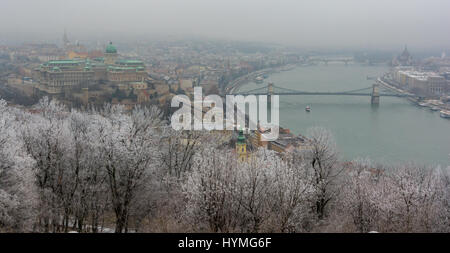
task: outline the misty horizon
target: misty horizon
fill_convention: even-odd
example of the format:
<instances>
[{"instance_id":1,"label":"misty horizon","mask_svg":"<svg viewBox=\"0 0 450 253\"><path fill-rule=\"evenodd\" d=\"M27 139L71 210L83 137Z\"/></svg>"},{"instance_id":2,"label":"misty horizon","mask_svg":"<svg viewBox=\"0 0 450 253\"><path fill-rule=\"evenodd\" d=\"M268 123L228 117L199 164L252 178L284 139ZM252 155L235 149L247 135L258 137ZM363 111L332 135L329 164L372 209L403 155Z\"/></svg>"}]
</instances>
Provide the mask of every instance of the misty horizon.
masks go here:
<instances>
[{"instance_id":1,"label":"misty horizon","mask_svg":"<svg viewBox=\"0 0 450 253\"><path fill-rule=\"evenodd\" d=\"M60 43L65 29L71 41L108 41L129 42L185 38L229 40L268 43L272 43L306 49L372 49L401 51L405 44L418 51L427 50L445 51L450 43L450 34L445 32L450 20L446 10L450 9L450 2L442 0L422 1L358 1L354 0L336 1L254 1L208 1L204 0L184 1L179 0L161 1L146 1L134 0L123 2L101 0L87 1L58 1L52 0L34 1L18 0L20 1L4 0L0 12L0 44L23 42L41 42Z\"/></svg>"}]
</instances>

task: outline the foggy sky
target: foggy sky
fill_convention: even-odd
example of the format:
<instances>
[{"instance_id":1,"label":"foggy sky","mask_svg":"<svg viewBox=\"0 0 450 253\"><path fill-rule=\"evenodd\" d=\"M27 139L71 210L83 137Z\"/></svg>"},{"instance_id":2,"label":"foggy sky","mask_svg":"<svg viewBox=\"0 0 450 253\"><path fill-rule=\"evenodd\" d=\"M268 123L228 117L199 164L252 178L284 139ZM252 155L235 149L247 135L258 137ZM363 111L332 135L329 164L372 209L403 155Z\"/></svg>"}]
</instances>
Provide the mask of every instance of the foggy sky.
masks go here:
<instances>
[{"instance_id":1,"label":"foggy sky","mask_svg":"<svg viewBox=\"0 0 450 253\"><path fill-rule=\"evenodd\" d=\"M406 44L411 48L450 48L450 1L445 0L276 0L110 0L0 0L0 41L10 39L37 40L60 40L65 28L71 40L79 39L83 40L104 38L125 39L150 38L157 35L200 36L211 38L268 42L272 42L300 47L325 48L376 48L381 49L401 48Z\"/></svg>"}]
</instances>

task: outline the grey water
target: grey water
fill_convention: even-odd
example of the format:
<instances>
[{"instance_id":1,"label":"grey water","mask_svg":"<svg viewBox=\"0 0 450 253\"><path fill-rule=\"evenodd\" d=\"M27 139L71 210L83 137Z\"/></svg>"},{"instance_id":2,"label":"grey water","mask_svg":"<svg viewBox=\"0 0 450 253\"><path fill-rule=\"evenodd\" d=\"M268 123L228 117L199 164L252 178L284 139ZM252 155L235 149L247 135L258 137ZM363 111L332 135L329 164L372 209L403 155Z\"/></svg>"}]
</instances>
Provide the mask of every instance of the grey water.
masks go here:
<instances>
[{"instance_id":1,"label":"grey water","mask_svg":"<svg viewBox=\"0 0 450 253\"><path fill-rule=\"evenodd\" d=\"M407 162L413 162L419 164L433 166L439 165L450 166L450 120L439 117L439 112L433 112L426 108L419 108L404 98L388 97L381 97L379 107L370 106L370 97L346 96L280 96L280 125L290 129L292 133L305 135L308 128L318 126L326 128L332 132L338 147L341 158L345 160L350 160L358 158L368 158L374 161L386 164L395 164ZM367 87L373 84L374 80L367 80L367 76L379 76L388 71L388 66L368 66L356 64L330 64L300 67L288 71L274 73L264 80L264 84L249 83L241 87L241 91L250 90L265 86L272 81L276 86L286 88L304 91L344 91ZM308 104L311 108L311 113L304 110Z\"/></svg>"}]
</instances>

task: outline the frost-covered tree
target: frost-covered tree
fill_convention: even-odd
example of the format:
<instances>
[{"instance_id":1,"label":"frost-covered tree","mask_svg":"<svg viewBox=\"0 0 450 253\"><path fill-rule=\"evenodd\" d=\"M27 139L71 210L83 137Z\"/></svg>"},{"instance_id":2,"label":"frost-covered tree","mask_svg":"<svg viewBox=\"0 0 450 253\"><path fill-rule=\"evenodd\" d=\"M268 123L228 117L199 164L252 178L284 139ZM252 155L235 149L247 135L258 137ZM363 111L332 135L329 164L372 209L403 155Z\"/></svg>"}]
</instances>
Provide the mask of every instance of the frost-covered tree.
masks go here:
<instances>
[{"instance_id":1,"label":"frost-covered tree","mask_svg":"<svg viewBox=\"0 0 450 253\"><path fill-rule=\"evenodd\" d=\"M68 128L67 123L64 119L67 114L66 109L56 101L45 98L40 100L36 108L42 113L28 116L22 135L27 152L36 162L35 169L35 173L40 200L39 203L39 225L44 228L44 231L62 231L66 229L71 211L71 199L73 191L73 171L69 169L70 154L71 149L70 132Z\"/></svg>"},{"instance_id":2,"label":"frost-covered tree","mask_svg":"<svg viewBox=\"0 0 450 253\"><path fill-rule=\"evenodd\" d=\"M218 232L229 232L233 231L237 225L236 216L240 211L241 207L234 199L232 190L235 190L236 178L235 174L237 163L234 155L229 153L220 153L213 149L205 149L198 153L194 159L192 172L188 174L187 180L184 186L184 190L187 199L186 216L193 225L195 230Z\"/></svg>"},{"instance_id":3,"label":"frost-covered tree","mask_svg":"<svg viewBox=\"0 0 450 253\"><path fill-rule=\"evenodd\" d=\"M145 190L155 169L157 163L155 154L157 153L159 140L159 135L158 128L164 123L161 119L161 112L154 107L150 108L146 108L136 107L129 116L123 112L123 107L117 106L106 105L100 113L104 118L98 122L99 134L100 156L101 166L105 169L107 176L107 183L109 188L111 203L113 209L116 216L116 232L127 232L129 223L130 215L137 202L143 203L147 201L148 193L146 194Z\"/></svg>"},{"instance_id":4,"label":"frost-covered tree","mask_svg":"<svg viewBox=\"0 0 450 253\"><path fill-rule=\"evenodd\" d=\"M342 171L341 167L338 163L338 154L336 144L332 135L328 130L318 127L308 129L309 148L304 152L305 160L309 163L308 170L311 174L311 183L314 190L314 199L312 205L317 215L318 219L323 219L326 213L326 208L336 196L338 192L338 178Z\"/></svg>"},{"instance_id":5,"label":"frost-covered tree","mask_svg":"<svg viewBox=\"0 0 450 253\"><path fill-rule=\"evenodd\" d=\"M99 117L98 115L91 113L72 111L67 119L70 132L70 140L71 146L68 170L72 171L72 185L70 194L72 205L73 224L76 225L78 231L82 232L85 226L89 226L92 232L97 232L101 223L101 219L108 207L108 189L106 183L106 173L101 169L101 165L99 157L99 147L98 138L99 134L96 123Z\"/></svg>"},{"instance_id":6,"label":"frost-covered tree","mask_svg":"<svg viewBox=\"0 0 450 253\"><path fill-rule=\"evenodd\" d=\"M276 207L276 201L275 197L285 197L282 195L277 196L273 188L282 175L278 174L285 172L280 167L285 166L282 160L278 158L274 152L261 149L245 163L240 163L237 172L237 186L234 192L234 197L243 209L240 219L244 222L241 226L244 232L259 232L267 221L271 215L271 209Z\"/></svg>"},{"instance_id":7,"label":"frost-covered tree","mask_svg":"<svg viewBox=\"0 0 450 253\"><path fill-rule=\"evenodd\" d=\"M429 232L433 231L433 227L436 222L437 212L440 208L438 203L440 193L439 188L439 181L435 170L414 165L403 165L396 168L391 168L382 179L380 182L381 186L376 192L377 196L376 200L381 213L380 220L380 230L402 232Z\"/></svg>"},{"instance_id":8,"label":"frost-covered tree","mask_svg":"<svg viewBox=\"0 0 450 253\"><path fill-rule=\"evenodd\" d=\"M436 218L437 222L435 226L436 231L443 232L450 232L450 166L444 168L438 168L437 173L439 180L439 184L438 188L440 192L439 199L439 205Z\"/></svg>"},{"instance_id":9,"label":"frost-covered tree","mask_svg":"<svg viewBox=\"0 0 450 253\"><path fill-rule=\"evenodd\" d=\"M340 194L340 202L335 209L343 214L334 217L340 219L340 222L350 220L357 232L365 233L377 229L376 225L378 218L378 210L376 194L379 186L380 177L383 171L378 168L375 168L370 160L366 159L357 159L348 165L344 181L344 185L342 189L342 194Z\"/></svg>"},{"instance_id":10,"label":"frost-covered tree","mask_svg":"<svg viewBox=\"0 0 450 253\"><path fill-rule=\"evenodd\" d=\"M18 232L31 231L35 216L35 208L37 197L35 193L33 170L34 162L25 151L20 138L18 129L21 127L19 123L16 119L21 117L22 112L8 108L5 101L0 100L0 231L13 231Z\"/></svg>"},{"instance_id":11,"label":"frost-covered tree","mask_svg":"<svg viewBox=\"0 0 450 253\"><path fill-rule=\"evenodd\" d=\"M315 191L310 182L311 178L307 171L308 164L295 160L296 155L294 154L291 156L287 155L283 161L280 161L278 156L272 157L280 165L273 168L274 175L273 173L274 179L271 192L274 200L272 208L272 231L277 232L294 232L307 231L310 223L312 214L310 207L311 197ZM275 153L271 153L270 156L276 155Z\"/></svg>"},{"instance_id":12,"label":"frost-covered tree","mask_svg":"<svg viewBox=\"0 0 450 253\"><path fill-rule=\"evenodd\" d=\"M238 187L235 196L239 203L244 209L241 219L247 222L244 231L249 232L274 231L278 232L295 231L302 230L302 224L305 217L308 217L309 210L308 196L314 193L306 173L304 164L290 164L285 161L276 152L263 149L259 149L252 156L247 163L240 164L240 168L237 172Z\"/></svg>"},{"instance_id":13,"label":"frost-covered tree","mask_svg":"<svg viewBox=\"0 0 450 253\"><path fill-rule=\"evenodd\" d=\"M100 232L103 227L115 228L116 232L146 231L267 232L336 231L367 232L373 230L384 232L448 232L450 221L450 169L432 169L410 164L395 166L378 166L367 160L348 162L339 161L332 135L322 128L314 128L308 131L309 148L280 154L263 148L252 150L246 162L239 162L229 143L229 135L216 132L181 132L172 130L161 118L161 112L154 107L136 107L131 112L118 105L106 105L100 110L70 110L54 100L44 98L29 112L9 106L0 100L0 231L25 231L66 232L74 229L80 232Z\"/></svg>"},{"instance_id":14,"label":"frost-covered tree","mask_svg":"<svg viewBox=\"0 0 450 253\"><path fill-rule=\"evenodd\" d=\"M227 152L223 152L219 149L207 149L196 155L192 172L189 176L184 189L188 200L187 205L187 216L202 230L217 232L228 232L237 231L241 232L284 231L297 231L303 212L308 209L307 194L311 192L309 185L298 168L290 166L278 156L275 152L262 149L252 155L248 162L238 162L236 156Z\"/></svg>"},{"instance_id":15,"label":"frost-covered tree","mask_svg":"<svg viewBox=\"0 0 450 253\"><path fill-rule=\"evenodd\" d=\"M172 129L166 128L164 134L165 138L162 140L160 153L162 169L169 174L179 178L184 172L191 170L193 161L193 157L195 153L200 147L201 139L204 135L202 132L196 131L176 131Z\"/></svg>"}]
</instances>

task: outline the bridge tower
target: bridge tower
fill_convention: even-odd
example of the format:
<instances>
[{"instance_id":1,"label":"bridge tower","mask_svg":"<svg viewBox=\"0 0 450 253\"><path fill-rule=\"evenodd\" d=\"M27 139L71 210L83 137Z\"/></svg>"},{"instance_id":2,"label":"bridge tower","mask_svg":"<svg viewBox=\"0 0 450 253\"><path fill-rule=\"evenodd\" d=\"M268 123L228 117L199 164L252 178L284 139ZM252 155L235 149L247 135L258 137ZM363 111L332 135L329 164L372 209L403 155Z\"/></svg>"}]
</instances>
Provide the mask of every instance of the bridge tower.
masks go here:
<instances>
[{"instance_id":1,"label":"bridge tower","mask_svg":"<svg viewBox=\"0 0 450 253\"><path fill-rule=\"evenodd\" d=\"M271 106L271 98L273 94L273 83L268 83L268 98L267 96L268 101L268 105Z\"/></svg>"},{"instance_id":2,"label":"bridge tower","mask_svg":"<svg viewBox=\"0 0 450 253\"><path fill-rule=\"evenodd\" d=\"M371 104L374 105L379 105L380 98L378 84L373 84L371 99Z\"/></svg>"}]
</instances>

